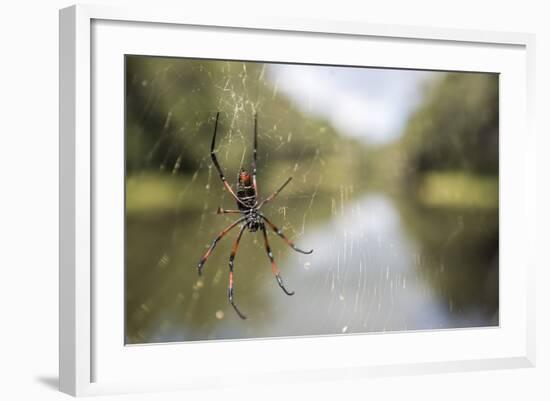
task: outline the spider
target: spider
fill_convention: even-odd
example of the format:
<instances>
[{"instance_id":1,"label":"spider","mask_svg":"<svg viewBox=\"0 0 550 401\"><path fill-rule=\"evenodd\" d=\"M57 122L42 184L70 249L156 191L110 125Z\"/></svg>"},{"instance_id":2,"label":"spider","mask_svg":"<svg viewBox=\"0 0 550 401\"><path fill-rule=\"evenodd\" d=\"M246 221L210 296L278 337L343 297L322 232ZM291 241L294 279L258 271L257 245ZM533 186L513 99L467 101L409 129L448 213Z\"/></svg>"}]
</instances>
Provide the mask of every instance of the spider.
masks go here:
<instances>
[{"instance_id":1,"label":"spider","mask_svg":"<svg viewBox=\"0 0 550 401\"><path fill-rule=\"evenodd\" d=\"M215 145L219 116L219 111L216 116L210 154L213 163L217 170L224 186L237 203L238 210L227 210L219 207L216 214L238 214L243 215L219 233L198 263L198 274L202 276L202 270L204 265L219 241L235 227L240 225L240 231L233 245L229 260L229 275L228 298L235 311L241 319L246 319L245 315L239 310L234 301L233 284L234 261L242 235L247 228L251 232L262 231L266 251L271 263L272 271L278 284L285 294L289 296L294 295L294 291L290 291L284 286L279 269L276 264L268 241L267 232L265 223L295 251L305 254L311 254L313 250L305 251L296 247L292 241L283 234L282 230L278 228L266 217L260 211L263 205L273 200L292 179L290 176L276 191L258 203L258 192L256 178L257 148L257 115L254 116L254 137L252 171L252 175L242 167L239 173L235 192L228 183L217 159L215 150Z\"/></svg>"}]
</instances>

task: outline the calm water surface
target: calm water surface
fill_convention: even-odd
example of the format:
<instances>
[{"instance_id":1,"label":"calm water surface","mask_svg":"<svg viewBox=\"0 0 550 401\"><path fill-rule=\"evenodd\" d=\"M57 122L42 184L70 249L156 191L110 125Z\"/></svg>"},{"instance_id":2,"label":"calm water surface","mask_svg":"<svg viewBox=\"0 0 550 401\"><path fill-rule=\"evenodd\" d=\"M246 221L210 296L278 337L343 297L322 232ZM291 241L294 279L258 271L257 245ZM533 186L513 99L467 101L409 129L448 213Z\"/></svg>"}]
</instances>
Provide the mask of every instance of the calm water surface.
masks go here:
<instances>
[{"instance_id":1,"label":"calm water surface","mask_svg":"<svg viewBox=\"0 0 550 401\"><path fill-rule=\"evenodd\" d=\"M498 211L435 211L414 209L404 200L381 193L368 192L338 207L320 195L312 209L310 199L294 199L288 209L272 208L265 212L305 249L314 248L314 254L304 255L293 252L276 235L270 235L270 242L287 287L297 293L287 297L278 286L273 276L260 233L245 232L235 262L235 297L237 305L249 318L245 321L239 319L227 301L228 261L231 246L237 234L237 228L219 244L205 266L203 278L197 275L196 264L210 242L220 230L231 222L235 215L219 216L211 213L129 217L127 222L126 313L127 343L136 343L372 332L498 325L498 239L490 237L498 218ZM316 209L331 208L330 218L313 220Z\"/></svg>"}]
</instances>

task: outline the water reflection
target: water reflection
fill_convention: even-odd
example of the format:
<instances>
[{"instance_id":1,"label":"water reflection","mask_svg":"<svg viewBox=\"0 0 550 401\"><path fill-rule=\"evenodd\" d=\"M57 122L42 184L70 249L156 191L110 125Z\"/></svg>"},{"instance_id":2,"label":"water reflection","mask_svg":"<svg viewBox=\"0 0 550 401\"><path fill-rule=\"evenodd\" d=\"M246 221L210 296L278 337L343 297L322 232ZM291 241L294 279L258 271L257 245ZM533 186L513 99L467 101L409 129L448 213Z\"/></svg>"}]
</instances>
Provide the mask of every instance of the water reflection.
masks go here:
<instances>
[{"instance_id":1,"label":"water reflection","mask_svg":"<svg viewBox=\"0 0 550 401\"><path fill-rule=\"evenodd\" d=\"M479 314L460 314L450 311L446 302L435 294L431 285L425 279L419 257L419 244L405 234L398 210L392 200L388 196L378 193L368 195L350 204L340 216L336 216L325 226L318 228L313 234L305 236L303 242L317 245L317 250L311 259L311 264L302 264L301 269L288 269L288 281L300 289L292 301L281 298L273 288L270 292L275 312L263 335L272 333L297 335L305 333L312 334L364 332L474 326L488 324ZM286 262L289 266L298 265L301 258L292 257Z\"/></svg>"},{"instance_id":2,"label":"water reflection","mask_svg":"<svg viewBox=\"0 0 550 401\"><path fill-rule=\"evenodd\" d=\"M468 251L468 239L483 225L483 215L473 210L466 214L447 211L427 214L413 213L431 227L429 241L409 218L406 206L384 193L367 193L360 197L350 200L326 220L309 223L297 243L315 250L311 256L293 253L275 236L270 236L275 255L288 288L297 291L292 298L284 295L273 278L260 236L245 232L235 263L235 299L249 320L241 321L227 303L227 262L233 237L219 244L205 268L204 279L197 279L195 264L202 250L197 244L207 243L225 224L221 216L189 214L178 218L129 220L127 249L134 250L127 257L127 342L133 343L369 332L498 325L498 291L486 285L494 282L498 263L492 265L483 257L468 257L479 251L477 246ZM315 204L317 208L329 207L330 202L320 197ZM299 220L300 215L290 216L288 221ZM298 211L305 209L298 199ZM456 258L455 243L461 256Z\"/></svg>"}]
</instances>

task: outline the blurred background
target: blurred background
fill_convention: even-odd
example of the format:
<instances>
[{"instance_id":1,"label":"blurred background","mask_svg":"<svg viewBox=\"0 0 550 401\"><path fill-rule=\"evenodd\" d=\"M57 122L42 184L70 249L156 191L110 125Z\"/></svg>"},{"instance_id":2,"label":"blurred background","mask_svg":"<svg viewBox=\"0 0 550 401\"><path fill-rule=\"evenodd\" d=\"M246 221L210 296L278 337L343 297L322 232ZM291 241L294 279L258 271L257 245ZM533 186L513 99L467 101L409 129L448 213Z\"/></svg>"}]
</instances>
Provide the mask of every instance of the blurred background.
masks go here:
<instances>
[{"instance_id":1,"label":"blurred background","mask_svg":"<svg viewBox=\"0 0 550 401\"><path fill-rule=\"evenodd\" d=\"M126 343L131 344L157 342L455 328L498 325L498 75L490 74L314 66L132 56L126 56ZM293 297L285 296L274 279L260 233L244 233L235 262L235 301L249 319L241 321L227 300L229 254L238 230L234 230L219 243L198 278L196 265L217 234L234 220L236 215L216 215L217 207L236 209L235 201L226 193L211 162L209 150L216 112L221 111L217 146L218 158L230 183L234 185L239 167L250 167L253 133L253 115L258 113L258 184L260 197L266 197L290 176L295 178L263 212L303 249L315 249L312 255L297 254L275 235L268 237L287 287L297 292Z\"/></svg>"}]
</instances>

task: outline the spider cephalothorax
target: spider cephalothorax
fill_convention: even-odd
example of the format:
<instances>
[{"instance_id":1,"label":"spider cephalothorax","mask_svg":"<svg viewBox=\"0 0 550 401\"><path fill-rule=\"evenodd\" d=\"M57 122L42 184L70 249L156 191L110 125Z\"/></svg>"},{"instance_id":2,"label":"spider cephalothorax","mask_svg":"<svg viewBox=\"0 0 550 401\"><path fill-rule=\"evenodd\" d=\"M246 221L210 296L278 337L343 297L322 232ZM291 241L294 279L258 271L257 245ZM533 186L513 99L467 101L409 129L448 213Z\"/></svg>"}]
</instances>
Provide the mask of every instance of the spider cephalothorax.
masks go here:
<instances>
[{"instance_id":1,"label":"spider cephalothorax","mask_svg":"<svg viewBox=\"0 0 550 401\"><path fill-rule=\"evenodd\" d=\"M257 197L258 193L256 179L257 145L257 117L254 118L254 139L252 169L252 176L246 169L241 169L238 176L235 193L227 181L215 154L215 145L219 116L219 111L216 116L214 131L211 146L211 158L226 189L237 202L238 210L228 210L218 207L218 214L226 214L230 213L241 214L240 218L224 229L214 240L199 262L198 267L199 276L202 274L202 269L208 258L219 241L231 230L238 225L242 225L233 246L229 261L229 282L228 295L229 301L237 313L243 319L247 319L236 306L233 299L233 279L234 261L240 240L246 228L251 232L262 231L266 250L271 263L273 273L281 289L288 295L293 295L294 291L288 291L284 285L278 268L272 254L267 235L266 224L295 251L309 255L314 250L304 251L296 247L293 242L284 235L282 231L260 212L260 208L265 204L273 200L282 189L291 181L292 177L288 178L275 192L260 202Z\"/></svg>"}]
</instances>

